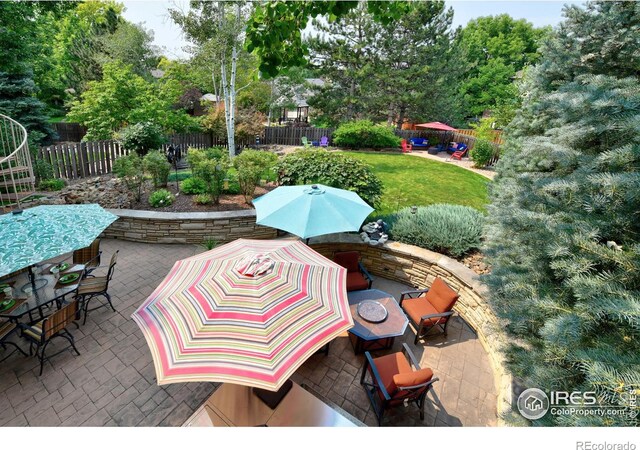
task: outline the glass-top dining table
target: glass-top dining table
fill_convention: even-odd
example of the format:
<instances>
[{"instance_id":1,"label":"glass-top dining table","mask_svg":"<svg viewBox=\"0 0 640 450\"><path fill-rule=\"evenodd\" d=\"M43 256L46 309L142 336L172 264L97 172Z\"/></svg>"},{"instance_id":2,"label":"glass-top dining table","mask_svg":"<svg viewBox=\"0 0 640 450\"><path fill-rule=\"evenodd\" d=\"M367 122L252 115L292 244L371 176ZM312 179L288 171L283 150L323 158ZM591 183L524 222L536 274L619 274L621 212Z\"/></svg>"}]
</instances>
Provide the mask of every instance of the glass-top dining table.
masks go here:
<instances>
[{"instance_id":1,"label":"glass-top dining table","mask_svg":"<svg viewBox=\"0 0 640 450\"><path fill-rule=\"evenodd\" d=\"M42 273L37 275L37 278L47 280L47 283L34 290L23 291L19 288L29 282L29 276L26 272L6 281L2 281L0 284L10 284L12 292L11 299L0 289L0 316L15 322L23 322L29 324L35 323L50 314L52 306L59 308L66 302L67 298L77 290L85 265L70 265L65 271L58 273L51 273L49 269L55 265L49 264L41 265ZM76 278L64 283L65 278Z\"/></svg>"}]
</instances>

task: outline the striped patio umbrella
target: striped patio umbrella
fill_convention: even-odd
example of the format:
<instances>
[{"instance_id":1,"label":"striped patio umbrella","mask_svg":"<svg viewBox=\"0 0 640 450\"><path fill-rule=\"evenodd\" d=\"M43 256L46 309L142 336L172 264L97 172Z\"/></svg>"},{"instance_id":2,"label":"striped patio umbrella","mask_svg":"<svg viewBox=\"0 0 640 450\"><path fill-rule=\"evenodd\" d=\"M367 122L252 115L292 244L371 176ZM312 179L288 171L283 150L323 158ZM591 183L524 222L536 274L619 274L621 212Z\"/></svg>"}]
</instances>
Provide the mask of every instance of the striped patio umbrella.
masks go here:
<instances>
[{"instance_id":1,"label":"striped patio umbrella","mask_svg":"<svg viewBox=\"0 0 640 450\"><path fill-rule=\"evenodd\" d=\"M346 291L346 270L316 252L299 241L278 240L274 241L240 239L210 251L176 262L168 275L132 316L143 332L153 356L158 384L195 381L228 382L276 391L306 359L337 336L353 326Z\"/></svg>"}]
</instances>

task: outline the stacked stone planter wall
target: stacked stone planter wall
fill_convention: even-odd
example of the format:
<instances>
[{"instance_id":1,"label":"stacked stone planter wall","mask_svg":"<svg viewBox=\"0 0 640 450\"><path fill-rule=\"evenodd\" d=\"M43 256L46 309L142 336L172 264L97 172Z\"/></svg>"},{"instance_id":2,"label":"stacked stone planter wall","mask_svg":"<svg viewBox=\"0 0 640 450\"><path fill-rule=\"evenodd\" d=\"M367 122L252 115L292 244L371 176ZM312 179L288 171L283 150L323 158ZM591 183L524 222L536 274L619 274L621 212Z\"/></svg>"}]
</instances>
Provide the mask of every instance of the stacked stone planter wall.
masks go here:
<instances>
[{"instance_id":1,"label":"stacked stone planter wall","mask_svg":"<svg viewBox=\"0 0 640 450\"><path fill-rule=\"evenodd\" d=\"M487 291L486 286L479 281L477 274L462 264L444 255L413 246L390 241L386 244L378 246L371 246L362 242L358 236L341 234L311 239L310 246L323 255L331 259L335 252L353 250L359 251L364 265L371 274L420 288L429 287L435 277L441 277L453 288L459 290L460 298L454 308L460 315L477 333L480 341L488 355L493 369L498 395L498 413L511 410L512 394L512 379L504 365L504 360L500 348L506 339L496 317L484 297Z\"/></svg>"},{"instance_id":2,"label":"stacked stone planter wall","mask_svg":"<svg viewBox=\"0 0 640 450\"><path fill-rule=\"evenodd\" d=\"M112 209L107 210L120 217L104 233L103 237L150 243L202 244L205 239L214 239L220 243L232 241L239 238L256 239L270 239L275 238L277 233L275 229L256 225L256 218L254 210L202 213L171 213L135 210Z\"/></svg>"}]
</instances>

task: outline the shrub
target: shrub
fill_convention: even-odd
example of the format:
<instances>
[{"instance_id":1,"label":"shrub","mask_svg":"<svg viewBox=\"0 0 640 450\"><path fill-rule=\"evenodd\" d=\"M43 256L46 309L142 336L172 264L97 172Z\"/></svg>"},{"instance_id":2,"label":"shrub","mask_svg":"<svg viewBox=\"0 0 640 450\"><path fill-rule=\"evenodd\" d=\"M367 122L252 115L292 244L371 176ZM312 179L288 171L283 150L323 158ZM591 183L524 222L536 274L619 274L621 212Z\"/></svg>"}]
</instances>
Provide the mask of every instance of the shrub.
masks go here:
<instances>
[{"instance_id":1,"label":"shrub","mask_svg":"<svg viewBox=\"0 0 640 450\"><path fill-rule=\"evenodd\" d=\"M151 175L153 182L154 188L163 187L167 187L168 177L171 169L171 165L168 162L165 155L160 151L152 151L143 157L143 169Z\"/></svg>"},{"instance_id":2,"label":"shrub","mask_svg":"<svg viewBox=\"0 0 640 450\"><path fill-rule=\"evenodd\" d=\"M267 151L251 150L244 150L241 154L234 158L233 164L237 171L238 180L241 191L247 204L251 203L255 189L259 184L263 176L277 161L277 156L273 153Z\"/></svg>"},{"instance_id":3,"label":"shrub","mask_svg":"<svg viewBox=\"0 0 640 450\"><path fill-rule=\"evenodd\" d=\"M217 147L202 150L190 148L188 154L188 159L194 175L203 180L206 186L206 192L212 197L214 204L218 204L220 196L222 192L225 179L231 163L225 148Z\"/></svg>"},{"instance_id":4,"label":"shrub","mask_svg":"<svg viewBox=\"0 0 640 450\"><path fill-rule=\"evenodd\" d=\"M470 150L470 154L471 158L474 162L474 166L478 168L484 167L489 163L493 156L496 150L495 146L488 141L484 139L477 139L472 150Z\"/></svg>"},{"instance_id":5,"label":"shrub","mask_svg":"<svg viewBox=\"0 0 640 450\"><path fill-rule=\"evenodd\" d=\"M224 189L225 193L234 195L239 194L241 192L239 183L238 178L236 174L230 171L227 175L228 183L228 188Z\"/></svg>"},{"instance_id":6,"label":"shrub","mask_svg":"<svg viewBox=\"0 0 640 450\"><path fill-rule=\"evenodd\" d=\"M396 135L391 127L384 125L376 125L367 120L360 120L341 124L334 133L332 140L335 145L351 148L376 148L397 147L400 145L401 139Z\"/></svg>"},{"instance_id":7,"label":"shrub","mask_svg":"<svg viewBox=\"0 0 640 450\"><path fill-rule=\"evenodd\" d=\"M278 183L284 185L291 185L319 183L356 192L365 202L374 207L380 200L382 194L383 186L381 182L368 165L357 159L338 152L329 152L321 148L320 150L300 150L289 154L280 159L276 167L278 174Z\"/></svg>"},{"instance_id":8,"label":"shrub","mask_svg":"<svg viewBox=\"0 0 640 450\"><path fill-rule=\"evenodd\" d=\"M475 209L467 206L444 204L436 204L425 207L418 207L414 215L411 208L405 208L398 212L390 232L393 238L398 241L456 257L460 257L471 249L479 247L481 240L482 228L484 219L481 213Z\"/></svg>"},{"instance_id":9,"label":"shrub","mask_svg":"<svg viewBox=\"0 0 640 450\"><path fill-rule=\"evenodd\" d=\"M142 194L142 190L144 183L144 176L142 159L135 152L130 154L116 159L113 164L113 171L117 177L123 178L128 188L133 191L137 201L140 201Z\"/></svg>"},{"instance_id":10,"label":"shrub","mask_svg":"<svg viewBox=\"0 0 640 450\"><path fill-rule=\"evenodd\" d=\"M185 194L190 195L204 194L207 189L206 183L201 179L196 177L192 177L186 179L180 183L180 191Z\"/></svg>"},{"instance_id":11,"label":"shrub","mask_svg":"<svg viewBox=\"0 0 640 450\"><path fill-rule=\"evenodd\" d=\"M172 193L165 189L159 189L151 194L149 198L149 204L154 207L162 207L169 206L175 201L175 197Z\"/></svg>"},{"instance_id":12,"label":"shrub","mask_svg":"<svg viewBox=\"0 0 640 450\"><path fill-rule=\"evenodd\" d=\"M41 158L35 158L34 162L33 167L34 174L37 180L48 180L53 179L53 168L51 164L45 160Z\"/></svg>"},{"instance_id":13,"label":"shrub","mask_svg":"<svg viewBox=\"0 0 640 450\"><path fill-rule=\"evenodd\" d=\"M38 185L38 189L44 191L58 191L64 188L66 184L65 180L59 179L43 179Z\"/></svg>"},{"instance_id":14,"label":"shrub","mask_svg":"<svg viewBox=\"0 0 640 450\"><path fill-rule=\"evenodd\" d=\"M130 151L135 151L138 155L143 156L151 150L159 149L161 145L165 142L164 136L161 127L151 122L142 122L123 128L119 134L119 140L123 147Z\"/></svg>"},{"instance_id":15,"label":"shrub","mask_svg":"<svg viewBox=\"0 0 640 450\"><path fill-rule=\"evenodd\" d=\"M210 195L206 194L198 194L200 195L195 195L193 198L193 202L200 205L206 205L211 204L213 200L212 199Z\"/></svg>"}]
</instances>

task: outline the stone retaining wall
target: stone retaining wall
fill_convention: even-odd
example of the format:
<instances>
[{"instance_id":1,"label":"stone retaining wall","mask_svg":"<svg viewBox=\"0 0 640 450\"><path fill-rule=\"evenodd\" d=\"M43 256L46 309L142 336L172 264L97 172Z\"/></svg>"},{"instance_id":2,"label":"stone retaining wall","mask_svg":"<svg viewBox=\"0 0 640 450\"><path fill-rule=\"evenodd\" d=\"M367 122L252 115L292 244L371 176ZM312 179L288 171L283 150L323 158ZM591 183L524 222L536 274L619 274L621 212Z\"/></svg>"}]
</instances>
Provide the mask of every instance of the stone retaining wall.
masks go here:
<instances>
[{"instance_id":1,"label":"stone retaining wall","mask_svg":"<svg viewBox=\"0 0 640 450\"><path fill-rule=\"evenodd\" d=\"M359 251L364 265L371 274L419 288L429 287L435 277L441 277L453 288L459 290L460 297L454 308L467 323L477 332L479 340L488 354L494 374L498 396L498 419L501 424L501 413L511 411L512 395L512 379L504 364L504 359L500 349L506 338L493 312L484 297L487 291L486 286L478 280L478 275L462 264L444 255L413 246L390 241L381 246L371 246L362 242L357 235L335 234L311 239L309 245L324 256L332 258L335 252L353 250Z\"/></svg>"},{"instance_id":2,"label":"stone retaining wall","mask_svg":"<svg viewBox=\"0 0 640 450\"><path fill-rule=\"evenodd\" d=\"M248 210L221 212L172 213L136 210L114 209L107 210L120 218L105 230L103 237L150 243L202 244L205 239L214 239L221 243L232 241L239 238L267 239L275 238L277 234L275 229L256 225L255 210Z\"/></svg>"}]
</instances>

